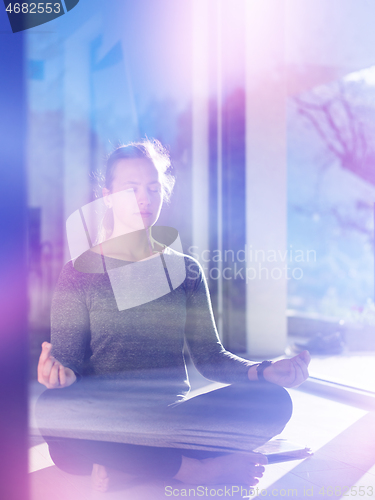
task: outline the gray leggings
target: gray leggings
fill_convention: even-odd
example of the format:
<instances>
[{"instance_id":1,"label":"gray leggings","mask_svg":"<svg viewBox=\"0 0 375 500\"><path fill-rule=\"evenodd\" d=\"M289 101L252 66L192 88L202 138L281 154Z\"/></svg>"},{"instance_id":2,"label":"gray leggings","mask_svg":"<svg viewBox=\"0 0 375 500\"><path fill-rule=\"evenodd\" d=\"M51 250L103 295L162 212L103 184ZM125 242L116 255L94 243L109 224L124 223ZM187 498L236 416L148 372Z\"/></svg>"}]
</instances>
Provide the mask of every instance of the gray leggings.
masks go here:
<instances>
[{"instance_id":1,"label":"gray leggings","mask_svg":"<svg viewBox=\"0 0 375 500\"><path fill-rule=\"evenodd\" d=\"M260 446L282 431L292 414L292 403L288 392L282 387L266 382L251 382L244 384L234 384L194 397L174 406L144 405L148 394L144 394L137 400L127 396L124 400L124 405L119 408L115 393L111 397L91 399L91 415L86 416L87 428L92 429L89 436L79 429L85 416L79 414L82 405L79 396L75 398L76 405L72 411L76 415L75 424L70 426L71 431L54 432L60 426L46 424L52 408L58 408L56 412L62 413L68 393L74 394L81 382L68 388L47 390L39 397L36 408L36 416L41 433L48 444L51 457L57 467L71 474L89 475L95 463L140 476L157 477L163 479L172 478L179 470L183 456L201 459L218 456L239 451L251 451ZM113 422L118 420L101 421L100 427L92 418L96 407L100 412L111 404L111 400L116 401L116 410L112 409L110 415L117 410L123 428L120 435ZM108 434L104 432L107 424Z\"/></svg>"}]
</instances>

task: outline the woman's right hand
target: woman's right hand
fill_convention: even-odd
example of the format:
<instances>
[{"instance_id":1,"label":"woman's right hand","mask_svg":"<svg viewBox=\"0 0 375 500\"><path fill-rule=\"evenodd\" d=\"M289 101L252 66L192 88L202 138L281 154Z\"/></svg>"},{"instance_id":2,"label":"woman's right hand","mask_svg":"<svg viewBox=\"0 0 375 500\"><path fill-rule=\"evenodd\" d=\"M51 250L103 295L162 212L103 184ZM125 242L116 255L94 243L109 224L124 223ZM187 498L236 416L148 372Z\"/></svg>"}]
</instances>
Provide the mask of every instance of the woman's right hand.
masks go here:
<instances>
[{"instance_id":1,"label":"woman's right hand","mask_svg":"<svg viewBox=\"0 0 375 500\"><path fill-rule=\"evenodd\" d=\"M76 380L76 375L72 369L65 367L52 356L49 354L53 345L45 341L42 345L42 351L39 359L38 368L38 381L49 389L62 388L72 385Z\"/></svg>"}]
</instances>

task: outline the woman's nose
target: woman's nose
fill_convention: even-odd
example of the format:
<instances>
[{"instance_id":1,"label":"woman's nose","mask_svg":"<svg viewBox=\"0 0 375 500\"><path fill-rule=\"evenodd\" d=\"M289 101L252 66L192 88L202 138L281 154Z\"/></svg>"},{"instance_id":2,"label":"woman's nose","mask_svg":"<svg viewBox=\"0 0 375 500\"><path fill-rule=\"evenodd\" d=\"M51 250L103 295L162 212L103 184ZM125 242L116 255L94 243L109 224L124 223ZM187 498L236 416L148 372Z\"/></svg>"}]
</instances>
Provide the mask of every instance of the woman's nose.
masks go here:
<instances>
[{"instance_id":1,"label":"woman's nose","mask_svg":"<svg viewBox=\"0 0 375 500\"><path fill-rule=\"evenodd\" d=\"M150 196L147 189L139 189L137 195L137 202L139 206L146 206L150 204Z\"/></svg>"}]
</instances>

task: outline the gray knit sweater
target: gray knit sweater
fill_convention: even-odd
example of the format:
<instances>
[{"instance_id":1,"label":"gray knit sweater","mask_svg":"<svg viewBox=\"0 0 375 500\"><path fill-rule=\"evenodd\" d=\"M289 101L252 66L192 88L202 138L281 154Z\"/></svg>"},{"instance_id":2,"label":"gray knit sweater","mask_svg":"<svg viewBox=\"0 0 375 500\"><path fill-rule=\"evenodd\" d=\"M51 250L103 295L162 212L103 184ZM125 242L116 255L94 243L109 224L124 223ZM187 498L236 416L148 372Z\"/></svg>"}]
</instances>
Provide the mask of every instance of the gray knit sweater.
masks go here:
<instances>
[{"instance_id":1,"label":"gray knit sweater","mask_svg":"<svg viewBox=\"0 0 375 500\"><path fill-rule=\"evenodd\" d=\"M170 394L182 398L190 389L183 351L185 341L194 364L201 374L208 379L225 383L248 382L247 371L254 363L226 351L220 342L215 325L208 289L202 268L198 262L189 256L179 254L185 261L186 277L182 284L169 293L157 299L139 306L120 311L117 306L107 270L108 266L131 265L131 263L105 257L107 266L104 271L101 256L88 250L73 265L71 261L65 265L60 275L52 301L51 322L52 355L65 366L70 368L83 377L89 376L108 379L127 379L149 381L160 380L160 386L169 387Z\"/></svg>"}]
</instances>

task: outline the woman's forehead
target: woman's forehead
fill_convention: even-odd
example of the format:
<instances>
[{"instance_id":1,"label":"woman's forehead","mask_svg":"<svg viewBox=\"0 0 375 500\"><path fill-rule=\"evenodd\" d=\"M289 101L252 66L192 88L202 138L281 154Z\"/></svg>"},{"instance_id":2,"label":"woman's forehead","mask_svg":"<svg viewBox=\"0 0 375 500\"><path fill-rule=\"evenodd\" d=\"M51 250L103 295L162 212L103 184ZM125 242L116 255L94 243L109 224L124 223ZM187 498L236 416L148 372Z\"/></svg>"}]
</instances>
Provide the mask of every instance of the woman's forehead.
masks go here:
<instances>
[{"instance_id":1,"label":"woman's forehead","mask_svg":"<svg viewBox=\"0 0 375 500\"><path fill-rule=\"evenodd\" d=\"M139 182L146 182L155 181L159 180L159 173L152 161L146 158L137 158L133 159L122 159L117 162L116 163L114 174L114 182L134 181Z\"/></svg>"}]
</instances>

